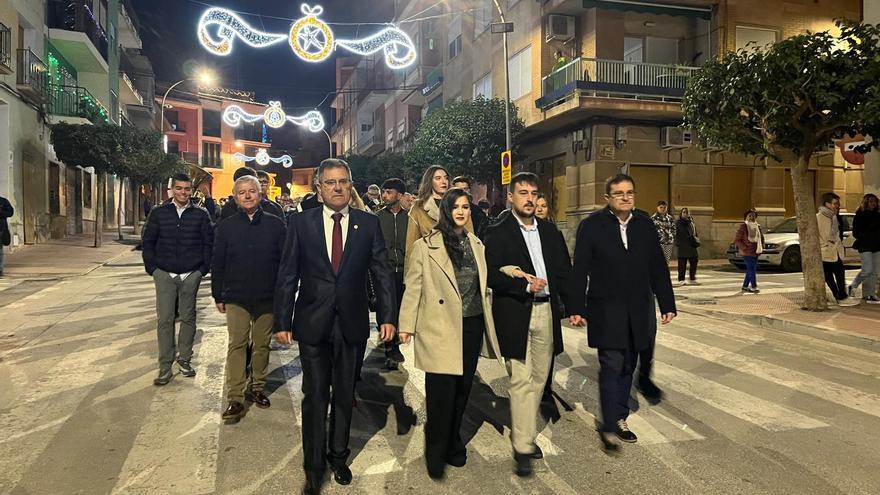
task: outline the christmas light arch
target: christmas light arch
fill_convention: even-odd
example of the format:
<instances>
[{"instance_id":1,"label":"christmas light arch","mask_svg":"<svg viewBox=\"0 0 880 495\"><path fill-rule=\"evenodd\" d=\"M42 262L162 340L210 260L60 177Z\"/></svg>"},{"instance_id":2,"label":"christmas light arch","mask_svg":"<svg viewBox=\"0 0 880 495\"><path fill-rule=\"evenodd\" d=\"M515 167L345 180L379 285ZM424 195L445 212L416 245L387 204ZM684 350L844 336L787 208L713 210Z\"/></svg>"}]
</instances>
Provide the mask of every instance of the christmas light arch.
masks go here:
<instances>
[{"instance_id":1,"label":"christmas light arch","mask_svg":"<svg viewBox=\"0 0 880 495\"><path fill-rule=\"evenodd\" d=\"M251 123L261 120L269 127L278 129L283 126L286 122L290 122L300 126L306 127L310 132L319 132L323 130L325 126L322 114L315 110L311 110L300 116L291 116L286 114L278 101L270 101L266 110L261 114L252 114L247 112L238 105L230 105L223 111L222 118L223 122L232 127L238 127L243 122Z\"/></svg>"},{"instance_id":2,"label":"christmas light arch","mask_svg":"<svg viewBox=\"0 0 880 495\"><path fill-rule=\"evenodd\" d=\"M328 58L336 47L341 47L356 54L364 56L383 51L385 62L391 69L402 69L412 64L416 59L416 52L414 44L408 35L396 26L390 24L378 33L361 39L353 40L337 39L327 23L319 19L324 7L301 4L301 11L304 16L296 20L287 34L267 33L254 29L232 11L216 7L210 8L204 12L199 22L197 32L200 43L208 50L217 55L226 56L232 52L234 40L238 38L251 47L261 48L273 45L287 39L292 50L297 57L307 62L320 62Z\"/></svg>"},{"instance_id":3,"label":"christmas light arch","mask_svg":"<svg viewBox=\"0 0 880 495\"><path fill-rule=\"evenodd\" d=\"M279 157L271 157L266 150L261 148L254 157L238 153L233 154L233 159L248 162L255 161L258 165L263 166L268 165L270 162L279 163L285 168L290 168L293 164L293 158L286 154Z\"/></svg>"}]
</instances>

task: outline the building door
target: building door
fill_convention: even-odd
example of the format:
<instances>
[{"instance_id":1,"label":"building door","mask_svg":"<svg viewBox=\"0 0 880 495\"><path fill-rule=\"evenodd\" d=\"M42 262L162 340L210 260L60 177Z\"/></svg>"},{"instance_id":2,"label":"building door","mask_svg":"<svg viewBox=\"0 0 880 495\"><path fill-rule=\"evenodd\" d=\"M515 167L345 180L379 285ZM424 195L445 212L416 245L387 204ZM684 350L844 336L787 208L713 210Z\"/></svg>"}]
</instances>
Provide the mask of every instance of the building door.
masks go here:
<instances>
[{"instance_id":1,"label":"building door","mask_svg":"<svg viewBox=\"0 0 880 495\"><path fill-rule=\"evenodd\" d=\"M635 189L637 193L636 200L636 208L643 210L651 214L655 212L657 203L662 200L670 204L670 167L662 166L640 166L630 166L630 173L636 185Z\"/></svg>"},{"instance_id":2,"label":"building door","mask_svg":"<svg viewBox=\"0 0 880 495\"><path fill-rule=\"evenodd\" d=\"M65 173L66 177L65 186L65 196L67 227L67 234L70 235L76 234L81 232L81 192L78 185L78 169L71 167L65 167Z\"/></svg>"},{"instance_id":3,"label":"building door","mask_svg":"<svg viewBox=\"0 0 880 495\"><path fill-rule=\"evenodd\" d=\"M791 169L786 169L784 176L784 204L786 217L790 217L796 215L791 173ZM811 190L814 196L814 201L818 204L817 191L817 185L816 170L808 170L807 172L810 190Z\"/></svg>"},{"instance_id":4,"label":"building door","mask_svg":"<svg viewBox=\"0 0 880 495\"><path fill-rule=\"evenodd\" d=\"M46 187L47 179L45 168L37 166L32 156L25 152L22 158L23 196L24 207L22 217L24 225L24 244L32 244L38 241L38 228L46 228L44 220L46 199L48 191ZM45 231L39 234L44 235Z\"/></svg>"}]
</instances>

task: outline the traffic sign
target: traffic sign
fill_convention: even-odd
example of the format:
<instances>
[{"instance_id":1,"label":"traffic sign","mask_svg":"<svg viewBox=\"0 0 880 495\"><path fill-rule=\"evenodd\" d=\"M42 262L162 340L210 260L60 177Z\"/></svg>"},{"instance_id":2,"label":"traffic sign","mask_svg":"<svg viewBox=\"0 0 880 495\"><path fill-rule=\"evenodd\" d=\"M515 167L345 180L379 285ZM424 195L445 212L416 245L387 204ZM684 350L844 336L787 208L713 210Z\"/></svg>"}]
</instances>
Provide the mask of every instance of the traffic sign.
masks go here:
<instances>
[{"instance_id":1,"label":"traffic sign","mask_svg":"<svg viewBox=\"0 0 880 495\"><path fill-rule=\"evenodd\" d=\"M511 150L506 150L501 155L501 184L506 185L511 182L512 168L512 163Z\"/></svg>"}]
</instances>

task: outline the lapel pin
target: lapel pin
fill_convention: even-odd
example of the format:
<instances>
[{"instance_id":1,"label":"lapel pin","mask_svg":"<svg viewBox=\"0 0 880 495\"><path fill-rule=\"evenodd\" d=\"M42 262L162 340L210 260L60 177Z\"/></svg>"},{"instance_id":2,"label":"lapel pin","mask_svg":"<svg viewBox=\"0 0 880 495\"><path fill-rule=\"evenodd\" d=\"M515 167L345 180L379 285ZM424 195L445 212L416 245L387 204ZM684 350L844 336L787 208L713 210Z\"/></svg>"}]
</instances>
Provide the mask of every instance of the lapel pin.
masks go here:
<instances>
[{"instance_id":1,"label":"lapel pin","mask_svg":"<svg viewBox=\"0 0 880 495\"><path fill-rule=\"evenodd\" d=\"M356 231L358 229L358 225L356 223L355 225L354 223L353 227Z\"/></svg>"}]
</instances>

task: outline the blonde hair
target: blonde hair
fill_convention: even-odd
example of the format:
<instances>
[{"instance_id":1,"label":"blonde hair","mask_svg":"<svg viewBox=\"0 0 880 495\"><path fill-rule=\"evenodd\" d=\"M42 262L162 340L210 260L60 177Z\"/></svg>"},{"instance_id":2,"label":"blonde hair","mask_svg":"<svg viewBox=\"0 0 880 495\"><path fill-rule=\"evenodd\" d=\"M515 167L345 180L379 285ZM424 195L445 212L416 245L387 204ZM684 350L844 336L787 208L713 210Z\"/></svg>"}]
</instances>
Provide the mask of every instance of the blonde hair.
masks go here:
<instances>
[{"instance_id":1,"label":"blonde hair","mask_svg":"<svg viewBox=\"0 0 880 495\"><path fill-rule=\"evenodd\" d=\"M366 206L354 186L351 186L351 192L350 207L362 210L367 210Z\"/></svg>"}]
</instances>

